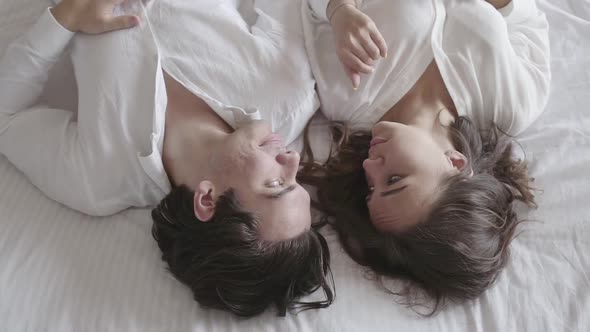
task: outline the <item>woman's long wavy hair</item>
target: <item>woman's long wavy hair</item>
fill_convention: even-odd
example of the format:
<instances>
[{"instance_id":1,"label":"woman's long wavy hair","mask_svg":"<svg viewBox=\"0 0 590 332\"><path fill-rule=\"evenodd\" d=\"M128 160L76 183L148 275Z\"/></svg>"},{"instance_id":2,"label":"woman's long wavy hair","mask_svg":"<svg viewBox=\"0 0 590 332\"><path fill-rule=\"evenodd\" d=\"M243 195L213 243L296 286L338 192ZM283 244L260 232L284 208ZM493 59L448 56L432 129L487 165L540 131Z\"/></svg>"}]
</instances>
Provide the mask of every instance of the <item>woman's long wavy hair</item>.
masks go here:
<instances>
[{"instance_id":1,"label":"woman's long wavy hair","mask_svg":"<svg viewBox=\"0 0 590 332\"><path fill-rule=\"evenodd\" d=\"M515 199L531 206L535 205L526 162L512 159L512 141L495 128L487 131L479 131L469 119L460 116L449 128L454 147L468 158L468 165L461 172L445 179L440 183L437 196L425 218L413 227L398 233L383 233L376 230L370 221L365 199L368 192L368 187L362 165L363 160L367 158L370 136L368 132L351 132L344 123L333 126L334 152L324 164L315 163L309 143L306 138L304 153L306 161L298 179L317 188L317 205L337 231L343 247L354 260L374 271L377 277L386 276L406 281L398 291L389 291L402 297L404 303L412 307L425 304L421 295L426 295L432 305L429 315L436 313L449 302L458 302L476 297L493 284L509 257L509 244L515 235L515 229L520 222L513 209Z\"/></svg>"},{"instance_id":2,"label":"woman's long wavy hair","mask_svg":"<svg viewBox=\"0 0 590 332\"><path fill-rule=\"evenodd\" d=\"M229 311L240 316L253 316L262 312L270 306L275 305L279 316L285 316L288 310L304 310L328 307L334 300L333 281L329 265L330 259L328 244L318 229L322 225L316 224L309 230L293 238L280 241L265 241L260 238L258 229L259 221L253 214L243 210L233 190L228 190L218 200L214 217L207 222L201 222L195 216L193 208L194 192L185 186L177 186L152 212L152 234L162 253L162 258L175 278L190 288L196 301L205 306ZM325 300L305 302L298 301L299 297L312 293L318 289L323 289Z\"/></svg>"}]
</instances>

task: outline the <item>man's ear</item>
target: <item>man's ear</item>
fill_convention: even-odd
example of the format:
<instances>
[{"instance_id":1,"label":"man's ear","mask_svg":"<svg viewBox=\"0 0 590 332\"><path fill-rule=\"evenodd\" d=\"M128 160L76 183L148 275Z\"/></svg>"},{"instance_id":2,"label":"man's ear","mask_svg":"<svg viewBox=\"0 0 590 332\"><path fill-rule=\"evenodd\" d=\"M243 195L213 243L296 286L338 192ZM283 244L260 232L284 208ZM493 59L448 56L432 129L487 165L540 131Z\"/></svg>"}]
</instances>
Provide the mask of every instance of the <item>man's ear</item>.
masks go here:
<instances>
[{"instance_id":1,"label":"man's ear","mask_svg":"<svg viewBox=\"0 0 590 332\"><path fill-rule=\"evenodd\" d=\"M193 201L194 205L194 213L196 218L203 222L207 222L212 219L215 213L215 187L213 183L209 181L201 181L195 190Z\"/></svg>"},{"instance_id":2,"label":"man's ear","mask_svg":"<svg viewBox=\"0 0 590 332\"><path fill-rule=\"evenodd\" d=\"M468 167L468 161L466 157L461 153L455 150L450 150L445 153L445 154L450 161L454 168L460 171L463 171L465 167ZM470 167L470 173L469 177L473 177L473 171Z\"/></svg>"}]
</instances>

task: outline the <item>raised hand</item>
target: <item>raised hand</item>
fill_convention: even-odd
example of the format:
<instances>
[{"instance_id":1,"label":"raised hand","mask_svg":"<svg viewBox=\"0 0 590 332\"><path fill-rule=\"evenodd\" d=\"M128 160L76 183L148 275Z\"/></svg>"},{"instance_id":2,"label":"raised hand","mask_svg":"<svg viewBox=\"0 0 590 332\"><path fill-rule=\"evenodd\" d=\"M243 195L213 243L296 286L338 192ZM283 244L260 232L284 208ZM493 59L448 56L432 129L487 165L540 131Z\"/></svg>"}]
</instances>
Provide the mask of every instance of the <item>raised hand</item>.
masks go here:
<instances>
[{"instance_id":1,"label":"raised hand","mask_svg":"<svg viewBox=\"0 0 590 332\"><path fill-rule=\"evenodd\" d=\"M330 15L330 22L334 31L338 57L343 65L344 69L351 81L354 89L358 88L360 81L360 73L368 74L374 71L373 67L378 58L387 56L387 46L380 32L371 18L352 5L341 5Z\"/></svg>"},{"instance_id":2,"label":"raised hand","mask_svg":"<svg viewBox=\"0 0 590 332\"><path fill-rule=\"evenodd\" d=\"M126 0L63 0L56 6L51 9L52 14L61 25L70 31L91 34L97 34L134 27L139 23L139 17L131 15L123 16L114 16L113 11L116 6L124 2Z\"/></svg>"}]
</instances>

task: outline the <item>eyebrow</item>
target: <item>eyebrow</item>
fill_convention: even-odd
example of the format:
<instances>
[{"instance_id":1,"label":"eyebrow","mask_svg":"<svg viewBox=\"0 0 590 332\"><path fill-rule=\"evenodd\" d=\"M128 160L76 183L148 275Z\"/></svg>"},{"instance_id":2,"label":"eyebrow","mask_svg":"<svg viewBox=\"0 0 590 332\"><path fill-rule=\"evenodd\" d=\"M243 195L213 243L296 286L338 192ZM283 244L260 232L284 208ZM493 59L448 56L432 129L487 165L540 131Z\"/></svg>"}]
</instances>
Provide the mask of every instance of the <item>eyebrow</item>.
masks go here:
<instances>
[{"instance_id":1,"label":"eyebrow","mask_svg":"<svg viewBox=\"0 0 590 332\"><path fill-rule=\"evenodd\" d=\"M382 197L390 196L398 193L405 189L407 186L408 185L404 185L404 186L384 192L383 192L379 195Z\"/></svg>"},{"instance_id":2,"label":"eyebrow","mask_svg":"<svg viewBox=\"0 0 590 332\"><path fill-rule=\"evenodd\" d=\"M266 197L272 199L277 199L286 194L294 190L297 187L294 185L292 185L278 192L271 194L263 195Z\"/></svg>"}]
</instances>

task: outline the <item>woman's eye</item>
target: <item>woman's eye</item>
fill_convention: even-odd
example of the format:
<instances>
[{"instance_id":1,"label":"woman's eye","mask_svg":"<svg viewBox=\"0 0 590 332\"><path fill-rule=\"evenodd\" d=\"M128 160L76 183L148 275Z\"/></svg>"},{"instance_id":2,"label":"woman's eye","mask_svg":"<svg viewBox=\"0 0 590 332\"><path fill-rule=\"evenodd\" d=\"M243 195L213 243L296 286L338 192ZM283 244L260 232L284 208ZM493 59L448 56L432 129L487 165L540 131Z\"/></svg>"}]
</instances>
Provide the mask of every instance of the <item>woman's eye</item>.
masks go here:
<instances>
[{"instance_id":1,"label":"woman's eye","mask_svg":"<svg viewBox=\"0 0 590 332\"><path fill-rule=\"evenodd\" d=\"M400 176L391 176L387 181L387 185L392 185L396 183L402 179L402 177Z\"/></svg>"}]
</instances>

